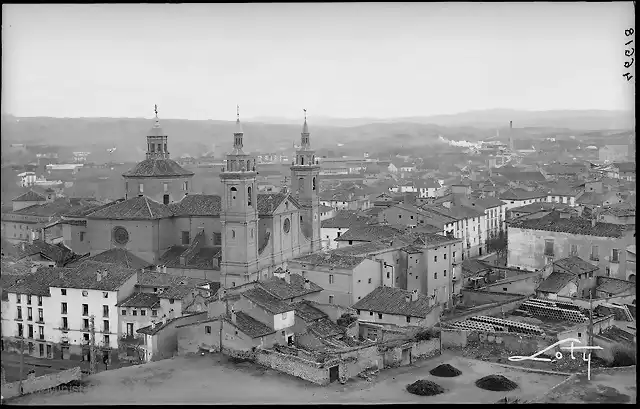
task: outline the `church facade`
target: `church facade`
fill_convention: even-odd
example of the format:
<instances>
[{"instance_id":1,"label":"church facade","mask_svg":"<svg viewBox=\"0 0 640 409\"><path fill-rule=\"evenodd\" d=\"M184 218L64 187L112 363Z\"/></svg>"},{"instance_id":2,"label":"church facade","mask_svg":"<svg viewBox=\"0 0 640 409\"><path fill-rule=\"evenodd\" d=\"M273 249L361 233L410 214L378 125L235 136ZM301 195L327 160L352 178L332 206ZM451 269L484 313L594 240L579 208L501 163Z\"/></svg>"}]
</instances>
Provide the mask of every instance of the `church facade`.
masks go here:
<instances>
[{"instance_id":1,"label":"church facade","mask_svg":"<svg viewBox=\"0 0 640 409\"><path fill-rule=\"evenodd\" d=\"M233 139L233 149L227 156L226 164L220 176L224 189L221 195L192 194L192 173L169 158L168 139L156 115L155 123L147 138L147 151L145 159L123 175L126 191L125 200L98 209L86 215L86 229L91 255L115 248L126 249L151 264L167 266L168 271L179 270L179 274L217 280L226 288L269 277L280 268L285 268L288 260L321 250L319 203L318 189L320 185L318 164L311 146L306 117L301 136L301 144L291 168L292 187L287 193L258 194L256 177L259 171L255 156L244 151L244 134L238 114Z\"/></svg>"}]
</instances>

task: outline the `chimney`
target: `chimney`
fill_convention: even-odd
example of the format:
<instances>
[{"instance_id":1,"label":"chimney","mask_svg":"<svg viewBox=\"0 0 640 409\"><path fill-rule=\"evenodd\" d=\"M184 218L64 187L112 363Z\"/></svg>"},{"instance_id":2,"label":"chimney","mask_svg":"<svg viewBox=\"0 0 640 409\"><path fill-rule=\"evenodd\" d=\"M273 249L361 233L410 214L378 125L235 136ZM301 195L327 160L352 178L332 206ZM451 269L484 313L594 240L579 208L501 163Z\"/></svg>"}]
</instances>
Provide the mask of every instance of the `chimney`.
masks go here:
<instances>
[{"instance_id":1,"label":"chimney","mask_svg":"<svg viewBox=\"0 0 640 409\"><path fill-rule=\"evenodd\" d=\"M102 275L101 272L97 272L97 280L99 283L102 279Z\"/></svg>"},{"instance_id":2,"label":"chimney","mask_svg":"<svg viewBox=\"0 0 640 409\"><path fill-rule=\"evenodd\" d=\"M291 283L291 274L289 270L288 270L285 272L284 279L287 284L289 284Z\"/></svg>"},{"instance_id":3,"label":"chimney","mask_svg":"<svg viewBox=\"0 0 640 409\"><path fill-rule=\"evenodd\" d=\"M414 289L411 294L411 301L414 302L418 300L418 290L416 289Z\"/></svg>"},{"instance_id":4,"label":"chimney","mask_svg":"<svg viewBox=\"0 0 640 409\"><path fill-rule=\"evenodd\" d=\"M310 285L310 280L306 279L305 278L304 287L305 289L310 290L311 286Z\"/></svg>"},{"instance_id":5,"label":"chimney","mask_svg":"<svg viewBox=\"0 0 640 409\"><path fill-rule=\"evenodd\" d=\"M236 313L233 307L232 306L230 313L231 317L231 320L235 325L237 321L236 314Z\"/></svg>"},{"instance_id":6,"label":"chimney","mask_svg":"<svg viewBox=\"0 0 640 409\"><path fill-rule=\"evenodd\" d=\"M31 268L31 273L33 273L37 272L38 267L37 265L33 265Z\"/></svg>"},{"instance_id":7,"label":"chimney","mask_svg":"<svg viewBox=\"0 0 640 409\"><path fill-rule=\"evenodd\" d=\"M161 271L161 267L162 266L158 265L156 267L156 272L160 273Z\"/></svg>"},{"instance_id":8,"label":"chimney","mask_svg":"<svg viewBox=\"0 0 640 409\"><path fill-rule=\"evenodd\" d=\"M407 303L411 302L412 296L412 294L406 294L405 296L405 300Z\"/></svg>"},{"instance_id":9,"label":"chimney","mask_svg":"<svg viewBox=\"0 0 640 409\"><path fill-rule=\"evenodd\" d=\"M25 251L26 246L24 242L23 243L22 241L21 246L22 251Z\"/></svg>"},{"instance_id":10,"label":"chimney","mask_svg":"<svg viewBox=\"0 0 640 409\"><path fill-rule=\"evenodd\" d=\"M167 270L166 265L163 265L162 268L162 272L166 274L167 272Z\"/></svg>"}]
</instances>

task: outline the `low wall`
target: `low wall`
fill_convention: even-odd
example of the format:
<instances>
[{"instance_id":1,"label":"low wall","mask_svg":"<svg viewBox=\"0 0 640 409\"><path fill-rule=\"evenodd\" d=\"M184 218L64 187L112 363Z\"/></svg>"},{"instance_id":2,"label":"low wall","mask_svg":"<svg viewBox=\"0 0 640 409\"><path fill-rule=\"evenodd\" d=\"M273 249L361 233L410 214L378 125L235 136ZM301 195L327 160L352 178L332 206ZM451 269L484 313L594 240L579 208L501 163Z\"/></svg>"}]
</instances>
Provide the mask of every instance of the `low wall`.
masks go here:
<instances>
[{"instance_id":1,"label":"low wall","mask_svg":"<svg viewBox=\"0 0 640 409\"><path fill-rule=\"evenodd\" d=\"M499 345L505 350L505 358L511 353L523 356L530 356L540 351L557 342L556 337L546 336L539 336L513 333L503 332L490 332L470 330L441 329L442 345L442 349L458 349L483 344L492 344ZM551 354L561 350L559 345L552 350L548 351L547 354Z\"/></svg>"},{"instance_id":2,"label":"low wall","mask_svg":"<svg viewBox=\"0 0 640 409\"><path fill-rule=\"evenodd\" d=\"M82 375L80 366L67 370L30 379L23 380L22 385L23 394L29 394L55 387L76 380L80 380ZM2 385L2 398L7 399L12 398L20 395L20 381Z\"/></svg>"},{"instance_id":3,"label":"low wall","mask_svg":"<svg viewBox=\"0 0 640 409\"><path fill-rule=\"evenodd\" d=\"M325 385L329 383L329 370L323 367L322 364L313 362L290 355L268 350L262 350L255 354L255 362L259 364L300 378L319 385Z\"/></svg>"},{"instance_id":4,"label":"low wall","mask_svg":"<svg viewBox=\"0 0 640 409\"><path fill-rule=\"evenodd\" d=\"M502 312L507 313L516 309L524 302L531 298L535 298L535 295L525 296L520 295L520 298L492 304L482 307L465 311L458 312L451 315L446 315L441 318L441 322L452 322L465 320L472 316L483 315L487 315L496 316L501 314Z\"/></svg>"}]
</instances>

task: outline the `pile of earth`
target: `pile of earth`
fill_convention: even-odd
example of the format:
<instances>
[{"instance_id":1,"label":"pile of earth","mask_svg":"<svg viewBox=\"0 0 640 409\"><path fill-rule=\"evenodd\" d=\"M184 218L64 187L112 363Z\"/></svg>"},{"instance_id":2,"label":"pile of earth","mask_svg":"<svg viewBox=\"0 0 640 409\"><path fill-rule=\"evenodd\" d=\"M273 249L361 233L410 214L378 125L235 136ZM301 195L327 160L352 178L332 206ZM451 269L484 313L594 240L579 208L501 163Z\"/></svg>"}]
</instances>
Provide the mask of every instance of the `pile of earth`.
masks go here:
<instances>
[{"instance_id":1,"label":"pile of earth","mask_svg":"<svg viewBox=\"0 0 640 409\"><path fill-rule=\"evenodd\" d=\"M406 390L411 393L422 396L432 396L446 392L443 387L433 382L426 380L419 380L411 384L407 385Z\"/></svg>"},{"instance_id":2,"label":"pile of earth","mask_svg":"<svg viewBox=\"0 0 640 409\"><path fill-rule=\"evenodd\" d=\"M440 377L455 377L461 375L462 373L461 371L449 364L441 364L435 368L430 371L430 374Z\"/></svg>"},{"instance_id":3,"label":"pile of earth","mask_svg":"<svg viewBox=\"0 0 640 409\"><path fill-rule=\"evenodd\" d=\"M490 375L480 379L475 382L476 386L482 389L493 391L510 391L515 389L519 387L516 383L501 375Z\"/></svg>"}]
</instances>

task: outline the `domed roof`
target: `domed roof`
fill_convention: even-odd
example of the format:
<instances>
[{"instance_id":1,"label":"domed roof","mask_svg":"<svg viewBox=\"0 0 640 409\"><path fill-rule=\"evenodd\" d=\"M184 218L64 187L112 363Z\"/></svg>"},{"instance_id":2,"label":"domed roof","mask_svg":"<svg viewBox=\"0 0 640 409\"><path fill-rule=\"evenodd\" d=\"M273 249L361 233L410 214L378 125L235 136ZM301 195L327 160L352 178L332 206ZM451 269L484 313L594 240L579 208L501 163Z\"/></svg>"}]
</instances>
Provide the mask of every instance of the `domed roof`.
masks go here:
<instances>
[{"instance_id":1,"label":"domed roof","mask_svg":"<svg viewBox=\"0 0 640 409\"><path fill-rule=\"evenodd\" d=\"M133 168L123 174L124 177L165 177L188 176L194 175L194 173L183 168L176 162L170 159L147 159L141 162L140 162Z\"/></svg>"}]
</instances>

